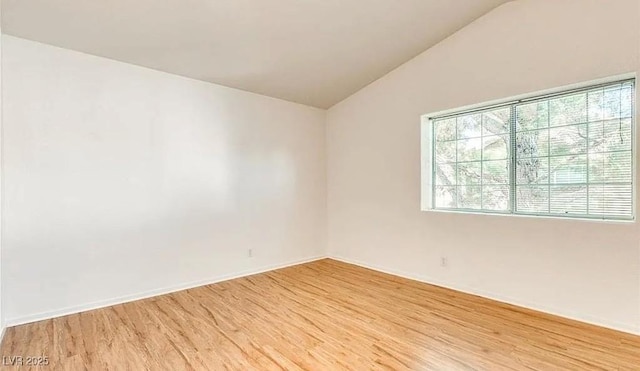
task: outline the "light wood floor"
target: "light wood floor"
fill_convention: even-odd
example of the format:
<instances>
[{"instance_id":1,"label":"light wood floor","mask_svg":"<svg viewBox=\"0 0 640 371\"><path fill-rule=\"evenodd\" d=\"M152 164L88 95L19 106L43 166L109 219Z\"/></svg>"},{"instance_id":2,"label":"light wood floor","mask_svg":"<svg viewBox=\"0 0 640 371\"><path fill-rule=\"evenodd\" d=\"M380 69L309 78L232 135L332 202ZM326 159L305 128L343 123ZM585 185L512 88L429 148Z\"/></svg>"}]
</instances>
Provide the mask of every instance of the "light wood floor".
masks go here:
<instances>
[{"instance_id":1,"label":"light wood floor","mask_svg":"<svg viewBox=\"0 0 640 371\"><path fill-rule=\"evenodd\" d=\"M23 356L46 355L51 363L48 369L130 370L273 370L281 369L336 370L342 369L487 370L519 369L564 370L640 369L640 337L588 325L389 275L330 260L316 262L116 306L20 326L8 329L0 350L3 356Z\"/></svg>"}]
</instances>

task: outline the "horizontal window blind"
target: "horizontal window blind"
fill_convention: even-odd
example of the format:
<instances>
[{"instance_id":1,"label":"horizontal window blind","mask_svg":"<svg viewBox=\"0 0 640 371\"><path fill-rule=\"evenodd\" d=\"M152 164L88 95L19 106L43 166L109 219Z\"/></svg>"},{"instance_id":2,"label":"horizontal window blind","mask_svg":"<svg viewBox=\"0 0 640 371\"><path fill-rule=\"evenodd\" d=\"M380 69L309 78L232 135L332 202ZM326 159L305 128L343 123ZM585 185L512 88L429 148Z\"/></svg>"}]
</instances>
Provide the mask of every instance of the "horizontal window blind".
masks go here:
<instances>
[{"instance_id":1,"label":"horizontal window blind","mask_svg":"<svg viewBox=\"0 0 640 371\"><path fill-rule=\"evenodd\" d=\"M627 80L572 91L468 111L432 119L432 204L437 209L609 219L633 219L633 182L634 80Z\"/></svg>"}]
</instances>

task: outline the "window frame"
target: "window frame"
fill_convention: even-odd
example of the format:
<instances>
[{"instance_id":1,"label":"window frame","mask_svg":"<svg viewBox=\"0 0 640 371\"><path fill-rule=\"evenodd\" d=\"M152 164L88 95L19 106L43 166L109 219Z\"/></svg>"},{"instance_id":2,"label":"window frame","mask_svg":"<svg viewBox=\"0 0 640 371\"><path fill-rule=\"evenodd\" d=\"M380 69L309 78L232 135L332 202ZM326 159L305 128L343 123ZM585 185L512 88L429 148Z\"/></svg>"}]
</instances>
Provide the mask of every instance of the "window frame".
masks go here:
<instances>
[{"instance_id":1,"label":"window frame","mask_svg":"<svg viewBox=\"0 0 640 371\"><path fill-rule=\"evenodd\" d=\"M607 79L571 87L558 88L551 91L535 93L495 102L476 105L429 114L422 116L421 156L422 166L422 210L427 211L529 217L557 218L575 220L589 220L617 222L634 222L636 218L636 84L635 75ZM516 144L517 132L516 111L518 106L539 101L547 101L556 97L569 96L573 94L585 93L597 89L618 85L631 85L631 141L630 145L631 169L631 216L621 215L563 213L539 212L517 211L517 171ZM436 144L435 127L435 121L496 110L510 108L509 127L509 145L507 161L509 165L509 198L507 210L494 210L486 209L436 207L436 163L435 148ZM587 120L584 124L590 124L587 110ZM586 187L591 184L587 177ZM479 163L484 164L484 159L480 159ZM584 152L588 158L590 152ZM425 178L425 170L428 174ZM608 185L604 181L603 186Z\"/></svg>"}]
</instances>

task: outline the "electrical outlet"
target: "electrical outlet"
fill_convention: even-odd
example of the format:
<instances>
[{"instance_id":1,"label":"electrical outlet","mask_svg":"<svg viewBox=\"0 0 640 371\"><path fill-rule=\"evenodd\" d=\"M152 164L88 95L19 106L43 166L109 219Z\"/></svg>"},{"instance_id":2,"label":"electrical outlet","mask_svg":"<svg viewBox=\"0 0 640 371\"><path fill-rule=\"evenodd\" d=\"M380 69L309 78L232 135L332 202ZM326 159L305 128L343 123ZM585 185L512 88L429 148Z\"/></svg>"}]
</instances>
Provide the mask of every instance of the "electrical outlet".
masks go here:
<instances>
[{"instance_id":1,"label":"electrical outlet","mask_svg":"<svg viewBox=\"0 0 640 371\"><path fill-rule=\"evenodd\" d=\"M253 257L253 251L252 249L248 249L248 257Z\"/></svg>"},{"instance_id":2,"label":"electrical outlet","mask_svg":"<svg viewBox=\"0 0 640 371\"><path fill-rule=\"evenodd\" d=\"M441 263L440 261L441 267L447 267L448 265L448 258L446 257L441 257Z\"/></svg>"}]
</instances>

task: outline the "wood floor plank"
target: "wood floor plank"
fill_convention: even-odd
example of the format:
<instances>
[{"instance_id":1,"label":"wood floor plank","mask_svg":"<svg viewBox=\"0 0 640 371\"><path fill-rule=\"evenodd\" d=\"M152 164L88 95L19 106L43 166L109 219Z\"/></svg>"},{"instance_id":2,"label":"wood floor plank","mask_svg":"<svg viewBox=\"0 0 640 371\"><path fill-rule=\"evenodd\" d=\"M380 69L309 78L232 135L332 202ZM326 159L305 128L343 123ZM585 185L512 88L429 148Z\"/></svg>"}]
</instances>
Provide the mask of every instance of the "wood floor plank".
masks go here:
<instances>
[{"instance_id":1,"label":"wood floor plank","mask_svg":"<svg viewBox=\"0 0 640 371\"><path fill-rule=\"evenodd\" d=\"M306 264L101 309L9 328L0 347L4 361L16 356L47 356L51 370L410 370L640 370L640 337L594 326L366 269L328 259ZM12 367L16 369L45 369L41 367Z\"/></svg>"}]
</instances>

